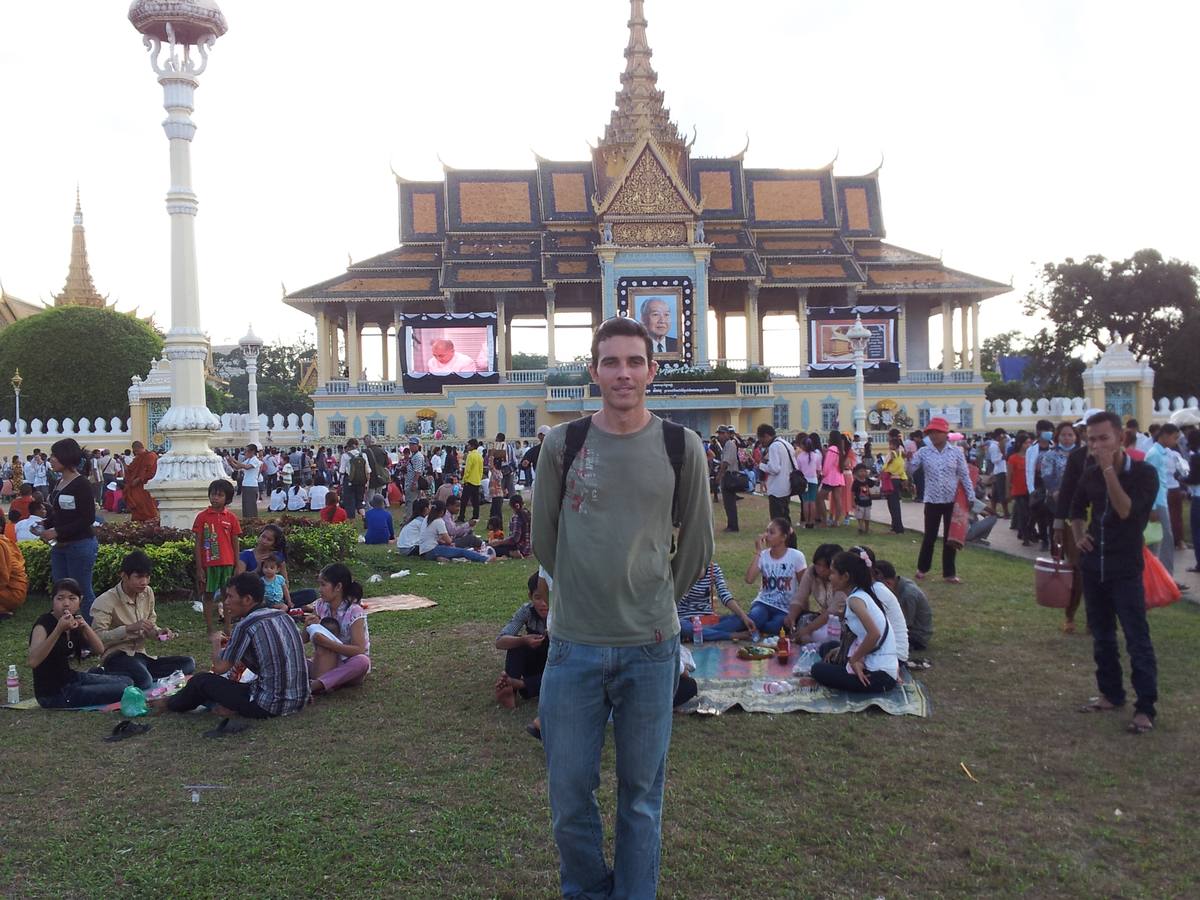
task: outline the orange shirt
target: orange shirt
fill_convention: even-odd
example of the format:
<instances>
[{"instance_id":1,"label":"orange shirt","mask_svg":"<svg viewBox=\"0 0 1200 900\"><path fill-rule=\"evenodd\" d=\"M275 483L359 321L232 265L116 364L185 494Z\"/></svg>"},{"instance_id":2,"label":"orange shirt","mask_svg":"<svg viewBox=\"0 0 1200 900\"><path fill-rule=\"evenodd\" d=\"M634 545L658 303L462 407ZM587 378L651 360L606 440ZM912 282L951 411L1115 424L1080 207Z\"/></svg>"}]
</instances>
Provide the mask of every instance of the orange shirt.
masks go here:
<instances>
[{"instance_id":1,"label":"orange shirt","mask_svg":"<svg viewBox=\"0 0 1200 900\"><path fill-rule=\"evenodd\" d=\"M1009 492L1011 497L1028 496L1029 492L1026 477L1026 459L1024 453L1008 456L1007 464L1009 483Z\"/></svg>"}]
</instances>

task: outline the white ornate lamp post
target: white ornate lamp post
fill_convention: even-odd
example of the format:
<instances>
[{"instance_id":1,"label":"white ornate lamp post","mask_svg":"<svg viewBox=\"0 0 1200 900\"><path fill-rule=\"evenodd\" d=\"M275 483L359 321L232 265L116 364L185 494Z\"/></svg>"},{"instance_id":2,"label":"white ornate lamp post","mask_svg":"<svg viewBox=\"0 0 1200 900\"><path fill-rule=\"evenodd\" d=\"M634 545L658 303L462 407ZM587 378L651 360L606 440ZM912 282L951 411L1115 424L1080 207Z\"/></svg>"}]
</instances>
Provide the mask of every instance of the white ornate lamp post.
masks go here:
<instances>
[{"instance_id":1,"label":"white ornate lamp post","mask_svg":"<svg viewBox=\"0 0 1200 900\"><path fill-rule=\"evenodd\" d=\"M850 342L854 353L856 398L853 412L854 430L860 435L864 435L866 431L866 415L864 391L864 374L863 370L865 354L872 332L862 324L860 315L856 315L855 323L847 330L846 335Z\"/></svg>"},{"instance_id":2,"label":"white ornate lamp post","mask_svg":"<svg viewBox=\"0 0 1200 900\"><path fill-rule=\"evenodd\" d=\"M239 341L248 374L248 394L250 442L260 447L260 425L257 392L257 360L263 346L263 342L254 333L251 325L247 333Z\"/></svg>"},{"instance_id":3,"label":"white ornate lamp post","mask_svg":"<svg viewBox=\"0 0 1200 900\"><path fill-rule=\"evenodd\" d=\"M224 477L223 467L209 445L209 434L220 429L220 420L206 407L204 366L208 351L208 340L201 328L194 228L198 203L191 186L190 144L196 127L191 119L198 76L206 69L208 51L228 25L215 0L134 0L127 15L150 51L152 67L164 91L164 106L169 115L162 124L170 144L170 183L166 204L171 222L171 328L166 337L164 355L171 361L171 406L158 424L171 446L158 463L157 476L148 484L159 503L160 519L165 527L190 528L196 513L207 505L207 486L212 480Z\"/></svg>"},{"instance_id":4,"label":"white ornate lamp post","mask_svg":"<svg viewBox=\"0 0 1200 900\"><path fill-rule=\"evenodd\" d=\"M19 375L19 367L14 373L11 382L14 391L15 399L16 437L16 453L20 462L22 455L22 433L23 431L20 408L20 395L23 378Z\"/></svg>"}]
</instances>

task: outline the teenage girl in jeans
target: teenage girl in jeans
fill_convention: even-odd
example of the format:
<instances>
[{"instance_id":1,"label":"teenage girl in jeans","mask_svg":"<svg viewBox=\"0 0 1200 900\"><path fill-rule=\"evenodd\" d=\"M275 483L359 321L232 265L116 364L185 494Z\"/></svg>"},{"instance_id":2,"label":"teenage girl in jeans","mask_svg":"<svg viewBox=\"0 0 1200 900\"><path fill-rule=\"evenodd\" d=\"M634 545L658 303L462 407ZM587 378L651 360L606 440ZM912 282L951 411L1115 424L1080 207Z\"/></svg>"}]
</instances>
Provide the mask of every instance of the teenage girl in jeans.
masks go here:
<instances>
[{"instance_id":1,"label":"teenage girl in jeans","mask_svg":"<svg viewBox=\"0 0 1200 900\"><path fill-rule=\"evenodd\" d=\"M91 610L95 597L92 581L98 546L93 527L95 519L95 500L88 479L77 472L82 458L81 446L71 437L54 442L51 448L50 467L61 476L48 498L49 514L42 524L40 539L52 544L50 553L51 575L55 581L68 578L74 579L82 589L81 614L86 621L91 622Z\"/></svg>"}]
</instances>

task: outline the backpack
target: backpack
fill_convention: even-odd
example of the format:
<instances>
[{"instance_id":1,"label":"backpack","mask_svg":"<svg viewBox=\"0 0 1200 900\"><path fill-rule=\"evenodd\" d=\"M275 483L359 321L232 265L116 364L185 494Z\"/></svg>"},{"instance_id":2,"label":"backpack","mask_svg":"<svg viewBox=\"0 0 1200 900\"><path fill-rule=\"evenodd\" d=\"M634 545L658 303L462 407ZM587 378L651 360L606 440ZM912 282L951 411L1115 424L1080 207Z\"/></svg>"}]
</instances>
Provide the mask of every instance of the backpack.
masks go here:
<instances>
[{"instance_id":1,"label":"backpack","mask_svg":"<svg viewBox=\"0 0 1200 900\"><path fill-rule=\"evenodd\" d=\"M665 448L674 474L674 479L671 508L671 519L672 529L671 552L675 553L674 529L679 528L678 500L680 475L682 470L685 451L684 428L677 423L663 419L663 435ZM566 496L568 478L571 465L584 444L591 424L591 416L585 416L568 422L564 444L559 509L561 514L562 498Z\"/></svg>"},{"instance_id":2,"label":"backpack","mask_svg":"<svg viewBox=\"0 0 1200 900\"><path fill-rule=\"evenodd\" d=\"M351 455L348 471L349 484L356 486L362 486L366 484L368 480L368 471L367 462L363 454L361 453Z\"/></svg>"}]
</instances>

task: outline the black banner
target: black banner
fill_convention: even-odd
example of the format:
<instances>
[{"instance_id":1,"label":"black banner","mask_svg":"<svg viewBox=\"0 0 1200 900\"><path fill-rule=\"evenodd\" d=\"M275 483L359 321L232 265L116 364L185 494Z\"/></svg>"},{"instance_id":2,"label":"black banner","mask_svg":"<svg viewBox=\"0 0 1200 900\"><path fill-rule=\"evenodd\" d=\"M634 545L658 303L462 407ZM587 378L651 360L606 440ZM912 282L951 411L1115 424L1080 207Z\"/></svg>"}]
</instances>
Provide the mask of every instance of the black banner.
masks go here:
<instances>
[{"instance_id":1,"label":"black banner","mask_svg":"<svg viewBox=\"0 0 1200 900\"><path fill-rule=\"evenodd\" d=\"M647 385L646 397L689 397L731 395L737 395L737 381L683 381L679 382L655 381ZM601 397L598 385L589 383L589 397Z\"/></svg>"}]
</instances>

